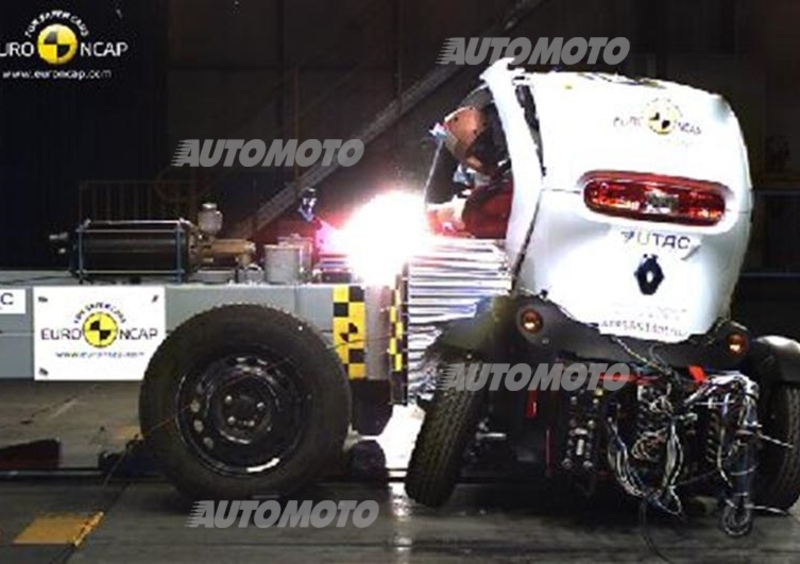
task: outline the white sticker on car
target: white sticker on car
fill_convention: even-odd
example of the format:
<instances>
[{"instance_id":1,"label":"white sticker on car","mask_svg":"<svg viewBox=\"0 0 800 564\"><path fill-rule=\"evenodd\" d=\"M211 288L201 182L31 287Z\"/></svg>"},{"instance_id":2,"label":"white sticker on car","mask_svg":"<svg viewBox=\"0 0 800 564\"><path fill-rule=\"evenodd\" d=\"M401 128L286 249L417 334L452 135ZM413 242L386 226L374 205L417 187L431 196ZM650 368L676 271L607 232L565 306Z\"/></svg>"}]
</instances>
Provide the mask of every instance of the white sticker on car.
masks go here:
<instances>
[{"instance_id":1,"label":"white sticker on car","mask_svg":"<svg viewBox=\"0 0 800 564\"><path fill-rule=\"evenodd\" d=\"M618 227L611 227L610 234L612 241L625 247L644 253L657 253L686 258L702 245L700 236L663 231Z\"/></svg>"},{"instance_id":2,"label":"white sticker on car","mask_svg":"<svg viewBox=\"0 0 800 564\"><path fill-rule=\"evenodd\" d=\"M35 379L45 381L67 380L77 381L141 380L152 356L165 336L165 291L161 286L97 286L37 287L33 289Z\"/></svg>"},{"instance_id":3,"label":"white sticker on car","mask_svg":"<svg viewBox=\"0 0 800 564\"><path fill-rule=\"evenodd\" d=\"M659 340L667 342L679 342L689 337L690 333L687 329L687 318L690 314L690 310L684 307L650 303L646 301L633 299L623 302L622 301L611 304L613 313L598 323L599 333L621 336L625 336L649 340Z\"/></svg>"}]
</instances>

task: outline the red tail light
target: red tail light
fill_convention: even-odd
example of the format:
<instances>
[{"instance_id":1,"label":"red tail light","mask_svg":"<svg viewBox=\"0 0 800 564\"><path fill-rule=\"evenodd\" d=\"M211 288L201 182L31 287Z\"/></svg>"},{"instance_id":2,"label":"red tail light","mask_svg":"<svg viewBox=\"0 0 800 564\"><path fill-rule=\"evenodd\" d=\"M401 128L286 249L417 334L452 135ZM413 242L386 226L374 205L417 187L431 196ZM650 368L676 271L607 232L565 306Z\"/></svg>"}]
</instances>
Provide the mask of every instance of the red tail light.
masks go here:
<instances>
[{"instance_id":1,"label":"red tail light","mask_svg":"<svg viewBox=\"0 0 800 564\"><path fill-rule=\"evenodd\" d=\"M594 172L586 175L582 180L585 204L593 211L608 215L644 220L705 226L717 224L724 215L725 209L724 188L721 184L666 176L636 173Z\"/></svg>"}]
</instances>

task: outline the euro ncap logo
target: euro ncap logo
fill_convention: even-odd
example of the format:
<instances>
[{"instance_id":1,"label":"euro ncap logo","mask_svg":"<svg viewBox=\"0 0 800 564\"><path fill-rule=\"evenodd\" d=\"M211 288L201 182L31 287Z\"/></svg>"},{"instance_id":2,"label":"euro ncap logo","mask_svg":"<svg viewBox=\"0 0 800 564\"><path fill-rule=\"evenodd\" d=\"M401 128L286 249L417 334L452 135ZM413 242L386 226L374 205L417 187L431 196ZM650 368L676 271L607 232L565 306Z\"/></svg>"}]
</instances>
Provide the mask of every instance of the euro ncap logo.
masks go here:
<instances>
[{"instance_id":1,"label":"euro ncap logo","mask_svg":"<svg viewBox=\"0 0 800 564\"><path fill-rule=\"evenodd\" d=\"M117 337L118 333L118 325L117 321L113 316L106 312L94 312L87 317L83 324L82 331L86 342L93 347L98 348L105 348L113 344Z\"/></svg>"},{"instance_id":2,"label":"euro ncap logo","mask_svg":"<svg viewBox=\"0 0 800 564\"><path fill-rule=\"evenodd\" d=\"M47 26L40 31L37 41L37 52L41 59L52 65L62 65L67 63L73 59L78 49L78 40L74 31L69 27L59 23L55 23Z\"/></svg>"},{"instance_id":3,"label":"euro ncap logo","mask_svg":"<svg viewBox=\"0 0 800 564\"><path fill-rule=\"evenodd\" d=\"M647 123L651 130L660 135L665 135L671 133L678 124L681 117L681 113L677 106L667 100L660 99L652 102L646 109L645 116Z\"/></svg>"}]
</instances>

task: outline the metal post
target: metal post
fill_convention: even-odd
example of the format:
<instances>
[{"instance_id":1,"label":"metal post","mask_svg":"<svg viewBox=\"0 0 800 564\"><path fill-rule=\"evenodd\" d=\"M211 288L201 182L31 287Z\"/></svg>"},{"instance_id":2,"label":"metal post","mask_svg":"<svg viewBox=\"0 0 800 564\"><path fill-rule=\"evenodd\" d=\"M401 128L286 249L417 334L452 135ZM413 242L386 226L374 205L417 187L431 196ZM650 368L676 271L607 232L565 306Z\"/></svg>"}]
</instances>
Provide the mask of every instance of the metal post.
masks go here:
<instances>
[{"instance_id":1,"label":"metal post","mask_svg":"<svg viewBox=\"0 0 800 564\"><path fill-rule=\"evenodd\" d=\"M403 0L395 0L395 12L394 16L395 24L395 39L394 43L395 59L395 74L394 78L395 94L398 104L398 113L402 114L403 73L404 30L403 4Z\"/></svg>"},{"instance_id":2,"label":"metal post","mask_svg":"<svg viewBox=\"0 0 800 564\"><path fill-rule=\"evenodd\" d=\"M285 130L286 90L285 76L286 70L286 0L276 0L275 24L276 28L276 57L278 66L280 86L275 107L276 130L282 137ZM284 183L284 167L279 166L273 168L275 179L274 185L278 187L283 187Z\"/></svg>"},{"instance_id":3,"label":"metal post","mask_svg":"<svg viewBox=\"0 0 800 564\"><path fill-rule=\"evenodd\" d=\"M133 200L132 198L133 214L129 219L137 220L144 219L140 213L139 207L140 197L141 185L137 185L133 191Z\"/></svg>"},{"instance_id":4,"label":"metal post","mask_svg":"<svg viewBox=\"0 0 800 564\"><path fill-rule=\"evenodd\" d=\"M78 190L79 194L78 213L79 215L78 220L80 223L83 219L84 211L84 202L85 184L80 182Z\"/></svg>"},{"instance_id":5,"label":"metal post","mask_svg":"<svg viewBox=\"0 0 800 564\"><path fill-rule=\"evenodd\" d=\"M294 123L294 138L297 140L298 146L300 143L300 79L299 81L300 73L299 67L295 66L293 70L293 101ZM299 177L300 173L296 160L294 161L294 179L296 182Z\"/></svg>"},{"instance_id":6,"label":"metal post","mask_svg":"<svg viewBox=\"0 0 800 564\"><path fill-rule=\"evenodd\" d=\"M199 204L198 200L201 193L204 192L206 179L205 177L198 183L198 174L197 169L193 169L193 179L189 186L188 203L189 208L186 212L187 216L185 219L192 221L196 221L197 212L199 209ZM202 190L199 185L199 184L201 181L203 185Z\"/></svg>"}]
</instances>

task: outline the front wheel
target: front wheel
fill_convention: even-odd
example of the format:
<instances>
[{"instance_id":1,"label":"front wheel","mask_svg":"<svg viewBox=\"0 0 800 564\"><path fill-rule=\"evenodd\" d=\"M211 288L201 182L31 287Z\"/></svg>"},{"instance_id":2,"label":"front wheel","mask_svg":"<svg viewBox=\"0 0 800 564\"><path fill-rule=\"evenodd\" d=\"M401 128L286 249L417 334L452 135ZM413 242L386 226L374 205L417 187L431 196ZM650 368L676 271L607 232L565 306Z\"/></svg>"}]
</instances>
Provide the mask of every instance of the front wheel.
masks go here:
<instances>
[{"instance_id":1,"label":"front wheel","mask_svg":"<svg viewBox=\"0 0 800 564\"><path fill-rule=\"evenodd\" d=\"M425 417L414 447L407 471L406 482L406 491L410 498L423 504L433 507L441 506L449 499L456 485L463 461L465 451L474 437L485 399L485 393L481 391L474 392L438 386L434 394L433 400L427 409Z\"/></svg>"},{"instance_id":2,"label":"front wheel","mask_svg":"<svg viewBox=\"0 0 800 564\"><path fill-rule=\"evenodd\" d=\"M756 500L759 505L787 511L800 497L800 388L784 384L777 384L770 391L766 398L767 402L760 411L764 434L787 445L783 446L765 440L759 456L756 486Z\"/></svg>"},{"instance_id":3,"label":"front wheel","mask_svg":"<svg viewBox=\"0 0 800 564\"><path fill-rule=\"evenodd\" d=\"M252 305L230 305L201 313L177 328L160 346L148 367L140 393L140 419L144 440L168 479L185 494L196 499L243 499L256 495L288 495L310 484L341 452L350 419L350 389L340 362L314 328L288 313L271 308Z\"/></svg>"}]
</instances>

